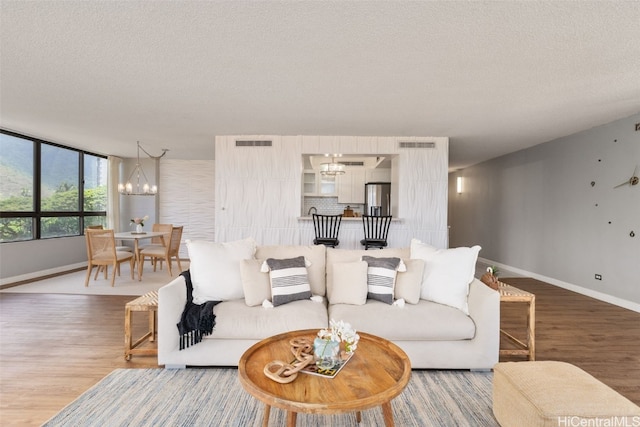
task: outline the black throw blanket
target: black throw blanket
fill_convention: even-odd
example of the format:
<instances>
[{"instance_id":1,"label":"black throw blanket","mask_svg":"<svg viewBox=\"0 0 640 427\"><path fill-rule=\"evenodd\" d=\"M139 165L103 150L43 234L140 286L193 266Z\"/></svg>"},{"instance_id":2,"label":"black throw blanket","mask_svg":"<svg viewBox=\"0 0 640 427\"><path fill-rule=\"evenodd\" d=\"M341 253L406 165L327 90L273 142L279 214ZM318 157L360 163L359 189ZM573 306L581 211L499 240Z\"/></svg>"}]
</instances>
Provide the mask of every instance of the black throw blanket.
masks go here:
<instances>
[{"instance_id":1,"label":"black throw blanket","mask_svg":"<svg viewBox=\"0 0 640 427\"><path fill-rule=\"evenodd\" d=\"M213 307L221 301L208 301L203 304L199 305L193 303L193 288L189 270L180 273L185 278L187 289L187 300L180 321L177 325L180 336L180 351L202 341L203 337L211 334L215 325L215 316L213 313Z\"/></svg>"}]
</instances>

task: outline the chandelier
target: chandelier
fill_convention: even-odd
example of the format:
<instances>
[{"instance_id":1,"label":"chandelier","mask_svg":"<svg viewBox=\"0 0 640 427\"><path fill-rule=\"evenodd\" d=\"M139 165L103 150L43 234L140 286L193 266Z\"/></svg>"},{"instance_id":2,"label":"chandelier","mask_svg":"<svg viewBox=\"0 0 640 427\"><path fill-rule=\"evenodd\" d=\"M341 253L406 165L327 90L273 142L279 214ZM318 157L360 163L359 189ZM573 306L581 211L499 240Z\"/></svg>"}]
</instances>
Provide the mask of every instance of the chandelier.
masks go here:
<instances>
[{"instance_id":1,"label":"chandelier","mask_svg":"<svg viewBox=\"0 0 640 427\"><path fill-rule=\"evenodd\" d=\"M334 157L332 157L331 162L321 163L320 168L320 174L328 176L333 176L345 174L345 165L341 163L337 163Z\"/></svg>"},{"instance_id":2,"label":"chandelier","mask_svg":"<svg viewBox=\"0 0 640 427\"><path fill-rule=\"evenodd\" d=\"M162 149L163 153L159 156L152 156L143 148L142 148L138 140L137 145L137 159L136 164L129 177L125 183L118 183L118 189L119 193L125 195L148 195L152 196L157 194L158 189L157 185L149 186L149 181L142 167L140 160L140 149L149 157L158 160L164 156L169 149ZM141 184L141 176L145 180ZM132 183L132 178L135 178L135 183Z\"/></svg>"}]
</instances>

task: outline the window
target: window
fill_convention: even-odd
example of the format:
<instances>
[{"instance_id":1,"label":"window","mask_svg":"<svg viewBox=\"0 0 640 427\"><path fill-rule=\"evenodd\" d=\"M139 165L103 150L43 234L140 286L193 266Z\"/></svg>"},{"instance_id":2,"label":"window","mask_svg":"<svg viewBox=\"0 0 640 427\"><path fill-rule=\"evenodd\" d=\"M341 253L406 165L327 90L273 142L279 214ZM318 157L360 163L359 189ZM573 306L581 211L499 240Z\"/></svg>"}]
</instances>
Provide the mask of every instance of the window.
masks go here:
<instances>
[{"instance_id":1,"label":"window","mask_svg":"<svg viewBox=\"0 0 640 427\"><path fill-rule=\"evenodd\" d=\"M108 163L104 157L48 142L1 130L0 135L0 243L47 238L81 235L84 228L89 225L106 225L107 187L107 177Z\"/></svg>"}]
</instances>

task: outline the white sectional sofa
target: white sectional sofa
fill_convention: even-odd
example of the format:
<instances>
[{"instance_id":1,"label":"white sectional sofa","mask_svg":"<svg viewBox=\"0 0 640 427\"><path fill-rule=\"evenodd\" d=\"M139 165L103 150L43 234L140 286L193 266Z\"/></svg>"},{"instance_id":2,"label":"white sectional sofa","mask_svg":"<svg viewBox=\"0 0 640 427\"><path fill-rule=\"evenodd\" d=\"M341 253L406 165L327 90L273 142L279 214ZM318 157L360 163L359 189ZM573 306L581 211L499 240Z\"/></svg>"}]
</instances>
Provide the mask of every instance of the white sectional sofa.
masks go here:
<instances>
[{"instance_id":1,"label":"white sectional sofa","mask_svg":"<svg viewBox=\"0 0 640 427\"><path fill-rule=\"evenodd\" d=\"M412 240L411 248L374 250L347 250L327 248L323 246L256 246L252 257L246 256L251 251L233 255L229 260L219 254L226 249L218 244L213 253L196 254L197 245L189 246L195 300L196 272L202 277L210 268L209 277L216 267L224 269L225 283L213 284L222 288L233 281L236 289L214 307L215 325L213 333L198 343L180 351L177 326L187 299L185 280L181 275L159 290L158 333L158 363L168 368L183 368L187 366L236 366L244 351L259 340L290 330L327 328L330 319L348 321L356 330L380 336L393 341L408 354L413 368L454 369L490 369L498 362L499 340L499 294L473 277L478 248L474 251L467 248L439 250ZM268 302L271 290L268 272L262 272L264 259L284 260L304 255L310 290L314 297L290 302L272 308ZM363 255L379 258L400 258L407 270L396 272L393 305L367 297L367 271L371 273L370 265L360 260ZM449 275L465 277L461 305L448 295ZM427 276L442 282L443 289L435 291L426 289ZM462 259L461 265L452 268L451 263ZM213 263L203 268L203 261L208 259ZM472 257L471 277L468 270Z\"/></svg>"}]
</instances>

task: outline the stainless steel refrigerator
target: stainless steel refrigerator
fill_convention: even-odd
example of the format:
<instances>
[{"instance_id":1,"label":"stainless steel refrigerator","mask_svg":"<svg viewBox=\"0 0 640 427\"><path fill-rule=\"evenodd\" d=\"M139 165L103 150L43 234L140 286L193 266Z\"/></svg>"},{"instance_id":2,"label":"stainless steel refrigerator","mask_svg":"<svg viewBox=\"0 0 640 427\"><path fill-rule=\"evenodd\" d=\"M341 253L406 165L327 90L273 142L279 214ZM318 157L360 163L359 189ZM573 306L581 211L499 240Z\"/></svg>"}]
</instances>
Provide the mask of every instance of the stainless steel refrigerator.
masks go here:
<instances>
[{"instance_id":1,"label":"stainless steel refrigerator","mask_svg":"<svg viewBox=\"0 0 640 427\"><path fill-rule=\"evenodd\" d=\"M374 182L365 184L365 209L364 213L367 215L376 216L386 216L391 215L391 199L390 195L391 189L391 183L385 182Z\"/></svg>"}]
</instances>

